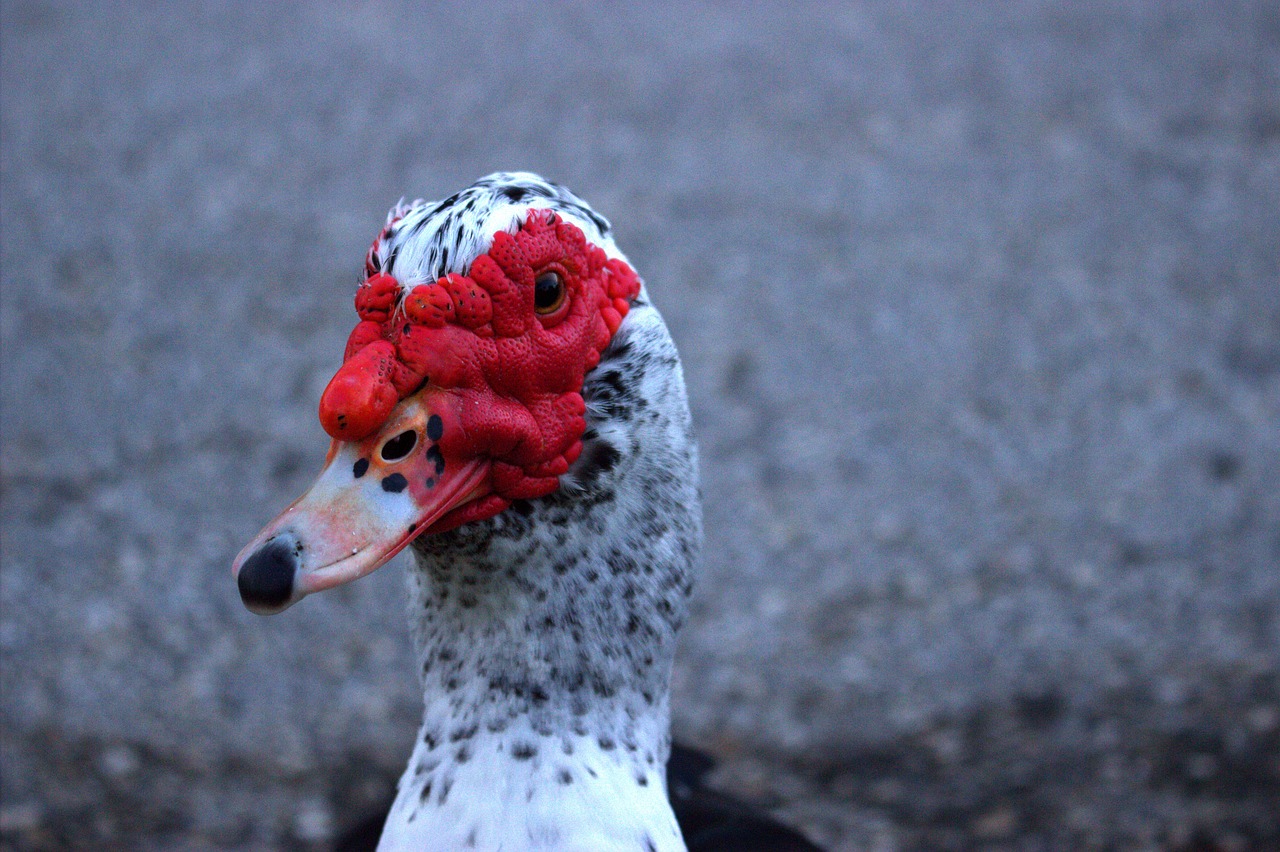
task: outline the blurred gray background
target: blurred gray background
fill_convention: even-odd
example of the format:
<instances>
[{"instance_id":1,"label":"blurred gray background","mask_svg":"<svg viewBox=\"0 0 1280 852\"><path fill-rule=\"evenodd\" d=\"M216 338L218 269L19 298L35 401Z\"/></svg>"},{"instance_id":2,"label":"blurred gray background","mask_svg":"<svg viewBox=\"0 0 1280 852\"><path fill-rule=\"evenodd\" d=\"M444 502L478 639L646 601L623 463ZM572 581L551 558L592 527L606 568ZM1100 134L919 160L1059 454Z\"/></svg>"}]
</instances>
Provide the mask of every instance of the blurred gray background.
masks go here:
<instances>
[{"instance_id":1,"label":"blurred gray background","mask_svg":"<svg viewBox=\"0 0 1280 852\"><path fill-rule=\"evenodd\" d=\"M1072 3L848 2L820 5L722 3L660 8L603 4L2 4L2 560L0 579L0 839L6 847L320 849L387 795L411 747L420 705L404 619L402 563L267 620L244 611L229 573L234 552L311 480L328 445L314 411L355 319L351 299L367 246L398 197L444 197L494 169L529 168L570 186L610 218L681 346L703 450L708 546L693 616L682 641L673 700L676 735L720 757L719 787L766 806L832 849L1262 848L1280 842L1280 73L1280 10L1271 2Z\"/></svg>"}]
</instances>

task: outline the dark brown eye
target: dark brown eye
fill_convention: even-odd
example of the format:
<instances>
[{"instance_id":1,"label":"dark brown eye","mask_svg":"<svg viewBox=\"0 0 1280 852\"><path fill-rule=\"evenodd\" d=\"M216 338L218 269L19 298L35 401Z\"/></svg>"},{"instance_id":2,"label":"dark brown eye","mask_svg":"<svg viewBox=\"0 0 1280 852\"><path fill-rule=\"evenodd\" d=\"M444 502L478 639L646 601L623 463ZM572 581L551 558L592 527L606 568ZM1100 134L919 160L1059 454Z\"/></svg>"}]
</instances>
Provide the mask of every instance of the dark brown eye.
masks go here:
<instances>
[{"instance_id":1,"label":"dark brown eye","mask_svg":"<svg viewBox=\"0 0 1280 852\"><path fill-rule=\"evenodd\" d=\"M405 457L412 451L417 442L417 432L407 429L386 442L381 448L380 455L384 461L395 461Z\"/></svg>"},{"instance_id":2,"label":"dark brown eye","mask_svg":"<svg viewBox=\"0 0 1280 852\"><path fill-rule=\"evenodd\" d=\"M563 280L559 273L552 271L546 271L536 277L535 282L534 300L536 312L541 315L547 315L555 312L563 304L565 297L565 288Z\"/></svg>"}]
</instances>

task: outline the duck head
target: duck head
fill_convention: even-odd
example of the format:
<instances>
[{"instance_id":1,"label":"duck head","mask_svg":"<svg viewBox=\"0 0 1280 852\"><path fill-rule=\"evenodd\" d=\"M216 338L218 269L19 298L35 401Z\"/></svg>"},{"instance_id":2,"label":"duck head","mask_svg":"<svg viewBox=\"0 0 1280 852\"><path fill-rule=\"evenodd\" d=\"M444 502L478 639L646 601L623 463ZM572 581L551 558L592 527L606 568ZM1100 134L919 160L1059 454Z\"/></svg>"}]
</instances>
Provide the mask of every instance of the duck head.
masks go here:
<instances>
[{"instance_id":1,"label":"duck head","mask_svg":"<svg viewBox=\"0 0 1280 852\"><path fill-rule=\"evenodd\" d=\"M439 205L396 208L366 258L366 279L355 295L359 322L348 339L343 363L320 398L319 419L332 440L322 471L312 487L270 523L237 555L232 568L247 608L265 614L281 611L306 595L355 580L387 562L414 539L497 515L513 502L549 495L581 452L586 422L581 387L642 287L638 278L607 237L608 224L566 191L526 175L496 175Z\"/></svg>"}]
</instances>

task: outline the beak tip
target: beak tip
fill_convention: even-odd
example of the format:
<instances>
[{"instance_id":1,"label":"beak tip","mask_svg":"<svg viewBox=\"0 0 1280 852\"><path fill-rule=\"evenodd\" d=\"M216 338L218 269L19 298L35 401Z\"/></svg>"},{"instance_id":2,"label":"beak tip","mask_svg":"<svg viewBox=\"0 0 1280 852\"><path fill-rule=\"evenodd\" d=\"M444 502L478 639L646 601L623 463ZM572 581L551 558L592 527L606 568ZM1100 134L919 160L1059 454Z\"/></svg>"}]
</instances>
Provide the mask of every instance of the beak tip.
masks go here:
<instances>
[{"instance_id":1,"label":"beak tip","mask_svg":"<svg viewBox=\"0 0 1280 852\"><path fill-rule=\"evenodd\" d=\"M297 558L297 548L289 536L280 536L270 540L248 556L237 573L237 584L243 602L247 608L258 614L271 614L281 611L293 602L298 563Z\"/></svg>"}]
</instances>

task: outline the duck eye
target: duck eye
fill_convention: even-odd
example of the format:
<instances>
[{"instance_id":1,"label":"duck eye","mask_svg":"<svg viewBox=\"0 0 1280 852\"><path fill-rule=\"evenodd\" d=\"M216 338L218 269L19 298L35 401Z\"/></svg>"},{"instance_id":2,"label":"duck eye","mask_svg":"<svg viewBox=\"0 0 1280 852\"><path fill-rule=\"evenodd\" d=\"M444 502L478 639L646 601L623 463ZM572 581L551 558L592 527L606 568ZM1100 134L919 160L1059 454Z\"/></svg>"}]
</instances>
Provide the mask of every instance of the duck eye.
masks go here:
<instances>
[{"instance_id":1,"label":"duck eye","mask_svg":"<svg viewBox=\"0 0 1280 852\"><path fill-rule=\"evenodd\" d=\"M563 280L559 273L552 271L546 271L537 276L535 280L534 300L536 313L544 316L553 313L563 305L565 297L565 288Z\"/></svg>"},{"instance_id":2,"label":"duck eye","mask_svg":"<svg viewBox=\"0 0 1280 852\"><path fill-rule=\"evenodd\" d=\"M385 461L396 461L408 455L417 444L417 433L412 430L406 430L387 441L380 450L380 456Z\"/></svg>"}]
</instances>

